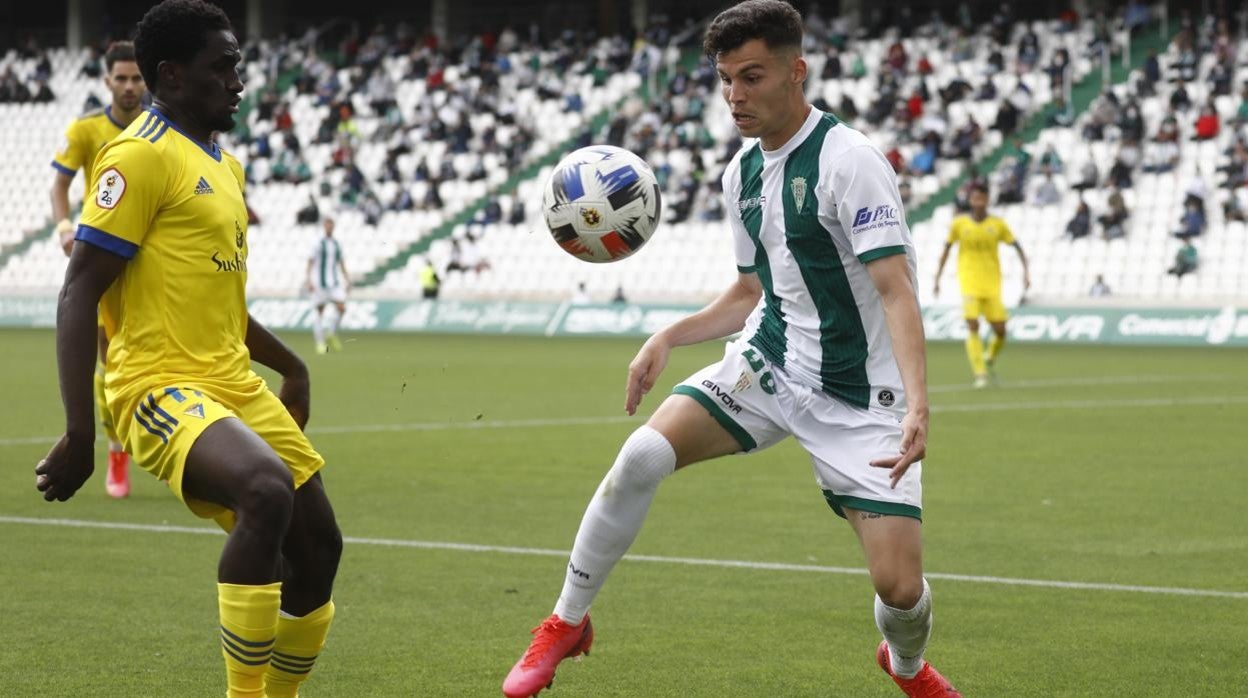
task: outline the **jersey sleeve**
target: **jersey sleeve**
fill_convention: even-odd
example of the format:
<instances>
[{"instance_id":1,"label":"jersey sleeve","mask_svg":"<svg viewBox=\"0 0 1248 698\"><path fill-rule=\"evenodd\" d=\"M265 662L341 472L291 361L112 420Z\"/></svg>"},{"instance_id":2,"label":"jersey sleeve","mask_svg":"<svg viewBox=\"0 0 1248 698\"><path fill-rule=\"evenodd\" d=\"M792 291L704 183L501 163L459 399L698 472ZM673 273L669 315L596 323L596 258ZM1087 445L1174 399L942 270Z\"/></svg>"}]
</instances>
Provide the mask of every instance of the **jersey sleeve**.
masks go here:
<instances>
[{"instance_id":1,"label":"jersey sleeve","mask_svg":"<svg viewBox=\"0 0 1248 698\"><path fill-rule=\"evenodd\" d=\"M86 140L81 121L74 121L66 130L64 138L50 165L59 172L73 178L85 163L87 154Z\"/></svg>"},{"instance_id":2,"label":"jersey sleeve","mask_svg":"<svg viewBox=\"0 0 1248 698\"><path fill-rule=\"evenodd\" d=\"M151 143L140 139L125 139L111 142L100 153L94 169L96 174L85 195L83 212L75 239L83 241L129 259L137 253L165 197L168 178L166 161Z\"/></svg>"},{"instance_id":3,"label":"jersey sleeve","mask_svg":"<svg viewBox=\"0 0 1248 698\"><path fill-rule=\"evenodd\" d=\"M721 181L723 207L733 240L734 254L738 271L742 273L754 273L757 253L755 245L748 235L740 216L740 208L737 200L740 195L740 155L737 155L724 171Z\"/></svg>"},{"instance_id":4,"label":"jersey sleeve","mask_svg":"<svg viewBox=\"0 0 1248 698\"><path fill-rule=\"evenodd\" d=\"M946 242L947 244L951 245L959 242L960 236L960 218L956 218L951 222L949 233Z\"/></svg>"},{"instance_id":5,"label":"jersey sleeve","mask_svg":"<svg viewBox=\"0 0 1248 698\"><path fill-rule=\"evenodd\" d=\"M1016 240L1009 226L1003 219L999 219L1001 233L1000 234L1000 241L1003 243L1012 245L1016 243Z\"/></svg>"},{"instance_id":6,"label":"jersey sleeve","mask_svg":"<svg viewBox=\"0 0 1248 698\"><path fill-rule=\"evenodd\" d=\"M832 166L831 193L836 215L851 242L854 254L864 263L886 256L905 253L907 238L904 210L896 184L894 171L880 152L871 145L858 145L839 155Z\"/></svg>"}]
</instances>

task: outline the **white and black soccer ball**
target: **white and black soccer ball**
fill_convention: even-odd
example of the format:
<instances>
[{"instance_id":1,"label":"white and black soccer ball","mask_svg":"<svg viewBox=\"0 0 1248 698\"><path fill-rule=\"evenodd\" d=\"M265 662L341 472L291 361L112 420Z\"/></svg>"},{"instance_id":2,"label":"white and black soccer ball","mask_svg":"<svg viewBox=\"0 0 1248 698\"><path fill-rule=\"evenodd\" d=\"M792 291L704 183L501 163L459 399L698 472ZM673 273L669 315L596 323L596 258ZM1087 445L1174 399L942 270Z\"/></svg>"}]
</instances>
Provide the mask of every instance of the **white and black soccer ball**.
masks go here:
<instances>
[{"instance_id":1,"label":"white and black soccer ball","mask_svg":"<svg viewBox=\"0 0 1248 698\"><path fill-rule=\"evenodd\" d=\"M609 145L596 145L579 149L566 156L556 165L545 187L543 201L545 220L555 241L568 253L585 261L599 263L616 261L629 256L642 247L656 229L661 211L661 197L654 173L645 161L629 150Z\"/></svg>"}]
</instances>

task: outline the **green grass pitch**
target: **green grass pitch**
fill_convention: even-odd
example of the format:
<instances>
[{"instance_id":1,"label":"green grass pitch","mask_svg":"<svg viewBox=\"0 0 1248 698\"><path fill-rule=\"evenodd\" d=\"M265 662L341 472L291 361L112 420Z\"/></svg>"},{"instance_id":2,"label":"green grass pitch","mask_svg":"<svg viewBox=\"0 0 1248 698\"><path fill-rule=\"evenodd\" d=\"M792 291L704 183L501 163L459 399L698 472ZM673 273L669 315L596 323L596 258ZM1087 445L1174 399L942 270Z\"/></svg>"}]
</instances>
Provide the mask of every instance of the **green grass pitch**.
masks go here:
<instances>
[{"instance_id":1,"label":"green grass pitch","mask_svg":"<svg viewBox=\"0 0 1248 698\"><path fill-rule=\"evenodd\" d=\"M973 392L961 345L937 344L928 351L933 413L924 481L926 569L936 574L1237 592L1221 597L933 578L936 622L928 656L967 696L1231 696L1248 686L1248 468L1245 461L1248 379L1243 350L1007 346L1000 362L1001 385ZM622 418L624 372L639 340L357 335L339 355L315 356L307 335L285 335L308 360L313 376L312 441L329 461L324 478L348 542L335 592L339 615L304 696L492 696L528 641L528 630L550 612L563 580L562 556L379 544L415 541L568 550L587 500L635 422ZM137 471L132 498L115 502L104 495L101 471L69 503L49 504L37 497L32 469L62 425L50 331L1 332L0 511L0 694L19 696L206 696L225 692L216 629L215 568L222 537L169 530L39 525L24 518L204 528L157 481ZM597 637L591 658L561 667L552 696L900 696L876 665L869 580L857 574L625 560L616 570L593 608ZM803 451L790 441L763 453L700 464L664 482L633 554L860 569L862 557L849 528L824 505ZM644 410L652 410L671 385L722 354L715 343L678 350Z\"/></svg>"}]
</instances>

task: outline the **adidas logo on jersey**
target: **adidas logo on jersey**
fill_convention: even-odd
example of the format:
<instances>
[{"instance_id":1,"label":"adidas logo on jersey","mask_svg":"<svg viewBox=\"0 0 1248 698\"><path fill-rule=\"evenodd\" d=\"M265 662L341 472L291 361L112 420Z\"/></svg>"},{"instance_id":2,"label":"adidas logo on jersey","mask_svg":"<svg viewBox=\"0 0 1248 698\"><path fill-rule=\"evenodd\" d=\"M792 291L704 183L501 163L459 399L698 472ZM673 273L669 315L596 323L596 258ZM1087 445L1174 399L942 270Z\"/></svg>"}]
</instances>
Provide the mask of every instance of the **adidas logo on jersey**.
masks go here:
<instances>
[{"instance_id":1,"label":"adidas logo on jersey","mask_svg":"<svg viewBox=\"0 0 1248 698\"><path fill-rule=\"evenodd\" d=\"M207 181L201 176L194 190L195 195L212 194L214 193L214 191Z\"/></svg>"}]
</instances>

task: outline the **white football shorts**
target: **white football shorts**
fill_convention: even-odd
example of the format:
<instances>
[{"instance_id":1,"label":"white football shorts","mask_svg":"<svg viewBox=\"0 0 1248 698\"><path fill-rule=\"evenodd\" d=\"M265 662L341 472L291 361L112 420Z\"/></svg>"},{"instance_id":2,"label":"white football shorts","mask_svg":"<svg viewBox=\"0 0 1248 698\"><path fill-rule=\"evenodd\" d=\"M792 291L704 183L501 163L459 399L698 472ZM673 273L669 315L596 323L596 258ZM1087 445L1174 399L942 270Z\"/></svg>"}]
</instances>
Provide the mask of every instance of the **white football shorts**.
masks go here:
<instances>
[{"instance_id":1,"label":"white football shorts","mask_svg":"<svg viewBox=\"0 0 1248 698\"><path fill-rule=\"evenodd\" d=\"M310 297L311 301L314 306L322 306L331 303L346 303L347 293L345 287L340 286L333 288L313 288Z\"/></svg>"},{"instance_id":2,"label":"white football shorts","mask_svg":"<svg viewBox=\"0 0 1248 698\"><path fill-rule=\"evenodd\" d=\"M743 339L727 343L724 358L692 375L673 389L673 393L696 399L740 444L743 452L760 451L792 435L811 456L815 478L831 508L843 518L845 508L921 519L921 462L913 463L894 489L890 488L889 469L870 466L869 461L899 455L903 412L855 406L826 393L795 382Z\"/></svg>"}]
</instances>

